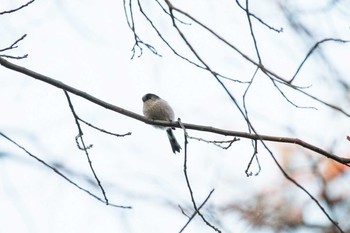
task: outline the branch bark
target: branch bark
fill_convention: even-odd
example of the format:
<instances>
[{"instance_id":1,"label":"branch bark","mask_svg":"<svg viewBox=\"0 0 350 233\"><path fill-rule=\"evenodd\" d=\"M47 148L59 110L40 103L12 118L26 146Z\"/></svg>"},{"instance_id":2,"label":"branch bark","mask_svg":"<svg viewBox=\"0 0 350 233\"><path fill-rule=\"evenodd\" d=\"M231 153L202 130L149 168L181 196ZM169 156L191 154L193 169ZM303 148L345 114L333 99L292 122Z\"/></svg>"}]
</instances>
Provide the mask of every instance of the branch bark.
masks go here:
<instances>
[{"instance_id":1,"label":"branch bark","mask_svg":"<svg viewBox=\"0 0 350 233\"><path fill-rule=\"evenodd\" d=\"M28 69L10 62L0 57L0 64L9 69L26 75L54 86L58 88L81 97L89 101L107 109L151 125L155 125L182 128L177 121L173 122L149 120L143 116L125 109L106 102L95 97L85 92L70 86L64 83ZM313 145L298 138L266 135L243 132L217 128L210 126L206 126L187 123L181 123L187 129L208 132L228 136L232 136L249 139L258 140L269 141L273 142L295 144L334 160L345 165L350 166L350 158L340 157L321 148Z\"/></svg>"}]
</instances>

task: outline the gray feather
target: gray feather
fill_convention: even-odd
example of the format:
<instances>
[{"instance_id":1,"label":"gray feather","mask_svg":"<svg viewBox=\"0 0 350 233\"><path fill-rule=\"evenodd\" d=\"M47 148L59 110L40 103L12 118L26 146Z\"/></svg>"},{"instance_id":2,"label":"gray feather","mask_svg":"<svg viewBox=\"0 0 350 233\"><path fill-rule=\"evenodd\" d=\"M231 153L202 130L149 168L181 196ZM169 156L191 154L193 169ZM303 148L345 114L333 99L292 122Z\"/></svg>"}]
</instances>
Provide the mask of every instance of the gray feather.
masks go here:
<instances>
[{"instance_id":1,"label":"gray feather","mask_svg":"<svg viewBox=\"0 0 350 233\"><path fill-rule=\"evenodd\" d=\"M169 128L167 129L167 133L172 149L173 153L179 152L180 154L181 147L177 141L175 137L171 128Z\"/></svg>"}]
</instances>

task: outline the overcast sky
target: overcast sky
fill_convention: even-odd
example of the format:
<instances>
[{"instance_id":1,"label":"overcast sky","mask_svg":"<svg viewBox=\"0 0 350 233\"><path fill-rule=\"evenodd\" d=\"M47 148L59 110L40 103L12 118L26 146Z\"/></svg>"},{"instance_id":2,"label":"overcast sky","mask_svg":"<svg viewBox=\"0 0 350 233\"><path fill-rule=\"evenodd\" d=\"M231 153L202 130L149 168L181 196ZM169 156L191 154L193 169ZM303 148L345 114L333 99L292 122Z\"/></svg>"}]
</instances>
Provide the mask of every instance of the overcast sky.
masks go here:
<instances>
[{"instance_id":1,"label":"overcast sky","mask_svg":"<svg viewBox=\"0 0 350 233\"><path fill-rule=\"evenodd\" d=\"M166 99L183 122L211 126L229 130L246 131L247 125L237 109L217 81L208 73L175 56L163 43L138 11L135 3L134 13L136 28L144 41L154 46L161 56L157 56L144 47L142 57L137 49L135 58L131 60L134 37L126 22L122 1L37 1L26 8L14 13L0 16L0 48L5 48L23 35L28 34L9 55L17 56L28 54L28 59L10 61L79 89L107 102L142 115L142 96L147 93L154 93ZM115 133L133 132L131 136L120 138L107 135L83 125L84 140L94 147L89 151L93 165L111 203L119 205L132 206L132 210L109 207L81 191L4 139L0 138L0 231L29 233L64 232L178 232L187 221L178 205L192 213L189 193L183 173L183 154L172 154L166 133L143 123L105 109L71 94L71 98L78 116L99 127ZM102 198L102 193L96 185L84 152L77 148L75 140L78 130L63 91L42 82L7 69L0 67L0 130L32 153L50 164L61 166L61 171L75 182ZM260 134L297 137L343 156L350 148L344 139L349 133L348 119L305 96L282 86L282 89L295 104L309 108L296 108L283 97L266 77L259 73L247 96L247 104L251 121ZM215 190L207 205L221 205L235 199L243 199L247 193L269 188L274 179L281 179L281 175L268 153L259 147L262 171L259 176L247 178L244 172L253 152L250 141L242 139L226 151L207 143L190 140L188 166L189 174L197 202L201 203L213 188ZM327 20L318 10L302 19L314 30L314 41L304 41L296 34L283 16L276 1L251 1L251 10L275 28L283 28L283 33L276 33L253 20L259 47L265 66L287 79L291 78L308 51L318 40L330 37L349 39L349 20L343 20L346 14L337 7ZM198 1L173 1L175 5L196 17L257 61L245 13L232 1L209 1L205 3ZM253 66L184 17L179 16L180 20L193 25L180 24L186 35L214 69L231 78L249 82L255 70ZM307 91L349 111L349 100L344 100L344 92L329 78L332 71L320 66L320 58L316 56L304 66L295 85L310 86ZM195 60L176 33L168 16L152 1L143 1L143 6L162 33L180 53ZM340 77L350 72L348 63L349 45L334 44L324 47L324 53L339 71ZM218 213L211 213L210 220L221 219L223 228L230 232L255 232L252 228L235 215L223 216ZM241 105L246 84L223 80ZM187 232L214 232L198 218L189 225ZM227 140L231 138L191 130L189 135L210 140ZM24 2L8 0L0 6L0 11L16 8ZM181 145L185 142L182 130L174 131ZM316 206L317 221L326 221ZM269 144L277 155L279 146ZM254 162L252 172L258 170ZM308 198L299 194L303 200Z\"/></svg>"}]
</instances>

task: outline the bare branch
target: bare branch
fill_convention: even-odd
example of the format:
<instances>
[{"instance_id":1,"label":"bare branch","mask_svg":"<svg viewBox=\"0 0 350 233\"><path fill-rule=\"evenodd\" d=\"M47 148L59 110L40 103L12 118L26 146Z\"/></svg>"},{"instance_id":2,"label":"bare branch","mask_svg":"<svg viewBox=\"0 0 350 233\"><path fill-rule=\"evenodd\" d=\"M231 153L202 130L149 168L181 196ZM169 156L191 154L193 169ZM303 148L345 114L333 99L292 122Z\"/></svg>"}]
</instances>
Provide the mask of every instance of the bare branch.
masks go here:
<instances>
[{"instance_id":1,"label":"bare branch","mask_svg":"<svg viewBox=\"0 0 350 233\"><path fill-rule=\"evenodd\" d=\"M251 167L253 160L255 157L258 167L258 171L254 173L255 176L259 175L260 171L261 173L261 168L260 163L258 157L258 153L257 140L252 140L253 144L254 151L252 156L251 157L251 158L245 171L245 172L247 176L248 177L253 175L253 172L249 171Z\"/></svg>"},{"instance_id":2,"label":"bare branch","mask_svg":"<svg viewBox=\"0 0 350 233\"><path fill-rule=\"evenodd\" d=\"M147 124L163 126L174 127L179 128L178 122L174 122L158 121L150 120L139 114L132 112L120 107L111 104L97 98L87 93L63 83L64 82L59 81L35 72L20 66L11 63L4 59L0 57L0 64L9 69L19 72L36 79L44 82L71 93L81 97L87 100L100 106L110 110L129 117L143 122ZM210 126L206 126L186 123L181 123L188 129L209 132L223 135L228 136L233 136L250 139L257 140L276 142L281 143L286 143L295 144L317 153L325 156L338 162L349 166L350 162L350 158L346 158L340 157L336 155L318 147L306 142L298 138L283 137L279 136L274 136L259 134L255 134L244 132L223 129L215 128Z\"/></svg>"},{"instance_id":3,"label":"bare branch","mask_svg":"<svg viewBox=\"0 0 350 233\"><path fill-rule=\"evenodd\" d=\"M183 232L188 225L194 218L197 213L197 211L195 211L189 218L187 222L182 228L179 232L179 233ZM212 189L207 197L203 202L198 208L199 211L206 203L207 202L214 191L216 189Z\"/></svg>"},{"instance_id":4,"label":"bare branch","mask_svg":"<svg viewBox=\"0 0 350 233\"><path fill-rule=\"evenodd\" d=\"M14 49L18 47L17 44L24 39L27 35L28 34L24 34L23 36L18 39L12 44L6 48L2 49L0 49L0 52L3 52L9 50ZM20 59L27 58L28 56L28 54L27 54L20 56L15 56L0 54L0 57L8 58L13 59Z\"/></svg>"},{"instance_id":5,"label":"bare branch","mask_svg":"<svg viewBox=\"0 0 350 233\"><path fill-rule=\"evenodd\" d=\"M251 15L249 11L249 2L250 1L246 0L246 8L244 9L240 4L238 0L236 0L237 4L246 12L249 25L249 27L255 50L258 58L259 64L262 64L262 61L258 47L257 42L253 28L253 26L251 20ZM302 107L297 105L291 101L279 87L274 79L269 73L265 73L270 79L275 87L280 93L284 98L286 100L295 107L300 108L314 108L312 107ZM251 81L250 86L253 81L255 75L260 67L264 67L262 65L260 66L258 66ZM244 109L246 114L247 114L247 110L244 101ZM245 99L245 95L244 94L243 99ZM249 87L246 89L248 90Z\"/></svg>"},{"instance_id":6,"label":"bare branch","mask_svg":"<svg viewBox=\"0 0 350 233\"><path fill-rule=\"evenodd\" d=\"M240 139L235 137L231 140L220 141L216 140L208 140L201 138L195 137L188 135L189 140L190 139L193 139L198 141L202 141L207 143L212 144L216 146L226 150L230 148L234 142L239 141ZM223 144L228 144L227 146L223 146Z\"/></svg>"},{"instance_id":7,"label":"bare branch","mask_svg":"<svg viewBox=\"0 0 350 233\"><path fill-rule=\"evenodd\" d=\"M341 233L345 233L340 227L338 222L333 219L324 208L316 198L305 188L301 185L294 179L286 173L286 172L279 163L272 152L266 145L265 143L262 143L267 151L268 151L275 163L279 169L285 177L285 178L291 182L295 185L310 197L312 200L321 210L328 219Z\"/></svg>"},{"instance_id":8,"label":"bare branch","mask_svg":"<svg viewBox=\"0 0 350 233\"><path fill-rule=\"evenodd\" d=\"M210 68L198 54L194 49L193 47L186 38L185 36L176 24L175 20L173 18L172 20L174 28L178 31L178 32L180 36L186 44L188 47L197 58L207 69L215 78L220 84L224 89L227 94L229 95L231 99L246 121L249 127L254 133L254 135L258 135L257 131L255 130L253 126L250 122L248 117L247 117L242 109L241 109L236 100L227 88L221 81L213 72ZM313 197L305 188L295 181L290 178L284 171L280 166L282 172L287 179L291 181L308 195L309 195L321 209L325 214L330 221L340 230L342 231L341 229L337 224L328 214L319 203L316 198ZM167 2L171 16L173 15L173 10L175 9L171 3L170 4L169 0L164 0ZM266 144L265 143L262 139L258 137L257 140L261 141L261 142L268 151L270 151ZM263 66L259 64L258 67L261 69L265 68ZM271 153L270 153L274 160L277 162L274 157L275 156ZM256 154L254 154L253 157L256 157Z\"/></svg>"},{"instance_id":9,"label":"bare branch","mask_svg":"<svg viewBox=\"0 0 350 233\"><path fill-rule=\"evenodd\" d=\"M193 65L201 69L206 70L207 70L207 68L193 61L177 52L165 38L160 32L154 24L153 22L144 11L141 5L141 4L140 0L137 0L140 12L141 12L143 16L144 16L158 36L175 55ZM213 71L215 73L222 78L235 82L242 83L246 83L248 82L239 81L241 80L231 78L223 75L217 72ZM166 14L170 15L159 2L158 0L157 2L166 13ZM175 16L173 16L175 21L176 20L184 24L186 24L179 20L177 20L177 19Z\"/></svg>"},{"instance_id":10,"label":"bare branch","mask_svg":"<svg viewBox=\"0 0 350 233\"><path fill-rule=\"evenodd\" d=\"M104 189L94 169L92 165L92 162L89 155L88 150L89 149L93 146L91 145L87 147L85 144L83 137L83 132L80 125L77 114L76 113L74 109L73 105L71 101L68 93L64 90L69 106L74 117L75 122L78 128L79 133L78 134L76 138L77 144L79 149L84 150L85 154L89 164L90 169L92 172L97 183L100 188L105 199L106 204L108 205L109 203ZM82 147L80 147L78 142L78 138L79 138L82 144Z\"/></svg>"},{"instance_id":11,"label":"bare branch","mask_svg":"<svg viewBox=\"0 0 350 233\"><path fill-rule=\"evenodd\" d=\"M62 173L56 168L33 154L13 140L1 132L0 131L0 135L22 150L31 157L33 158L42 164L46 167L50 169L54 172L60 176L65 180L80 190L86 193L92 197L96 199L101 202L110 206L121 208L129 209L133 208L131 206L127 206L117 205L110 203L108 203L103 200L88 190L84 188L83 188L74 182Z\"/></svg>"},{"instance_id":12,"label":"bare branch","mask_svg":"<svg viewBox=\"0 0 350 233\"><path fill-rule=\"evenodd\" d=\"M122 134L113 133L106 130L100 128L91 124L92 123L87 122L79 117L80 116L77 116L79 121L80 121L92 128L97 130L103 133L105 133L113 136L120 137L130 136L132 133L130 132Z\"/></svg>"},{"instance_id":13,"label":"bare branch","mask_svg":"<svg viewBox=\"0 0 350 233\"><path fill-rule=\"evenodd\" d=\"M181 14L187 17L200 26L206 30L214 36L239 54L245 59L257 67L259 67L261 71L272 76L273 77L278 80L282 83L289 87L302 93L318 102L319 102L335 110L340 112L349 117L350 117L350 113L347 112L341 108L333 105L324 101L319 98L312 95L304 91L293 85L288 81L271 70L265 67L264 65L257 62L252 59L247 55L241 51L235 46L219 35L213 30L205 25L189 14L180 9L175 7L171 4L169 0L164 1L166 2L171 10L172 11L176 11ZM178 30L179 30L176 25L175 21L173 19L173 26ZM206 69L214 75L216 74L214 71ZM174 17L172 13L172 18Z\"/></svg>"},{"instance_id":14,"label":"bare branch","mask_svg":"<svg viewBox=\"0 0 350 233\"><path fill-rule=\"evenodd\" d=\"M259 63L257 63L241 52L234 46L219 36L211 29L192 17L192 16L177 8L172 5L169 0L165 0L165 1L169 8L169 11L173 26L177 31L179 35L193 54L215 78L224 89L229 96L248 124L248 128L252 130L255 133L253 134L258 136L258 134L249 120L249 119L245 113L239 105L237 101L225 85L218 77L209 66L199 55L183 33L177 25L173 11L176 11L186 16L204 28L233 49L264 72L271 80L276 79L288 86L294 89L298 89L294 86L290 85L285 79L266 69L262 64L257 45L251 23L248 8L248 0L246 0L247 10L246 10L255 47L259 61ZM342 232L341 228L337 224L328 214L314 197L303 187L300 184L293 180L281 169L282 172L286 178L294 183L298 187L311 197L333 224ZM257 140L261 141L261 142L268 151L270 151L266 144L262 139L258 137ZM252 157L257 159L257 150L255 145L255 151ZM195 205L192 193L190 187L189 187L193 204ZM185 143L187 143L187 136L185 132ZM277 162L272 153L270 153L275 162ZM289 100L284 94L283 96L288 100ZM274 77L272 79L270 75ZM186 155L186 149L185 151L185 157ZM186 129L183 127L184 131ZM202 220L205 221L205 219Z\"/></svg>"},{"instance_id":15,"label":"bare branch","mask_svg":"<svg viewBox=\"0 0 350 233\"><path fill-rule=\"evenodd\" d=\"M132 0L129 0L128 9L127 8L126 0L123 1L125 15L126 15L127 22L134 35L135 44L134 45L132 49L133 54L131 58L132 59L133 59L136 53L136 49L138 48L139 49L139 53L138 57L141 57L143 53L143 47L141 46L145 46L148 49L154 54L158 56L161 56L153 46L149 44L144 42L139 36L136 32L134 19L133 12ZM130 14L130 18L129 16Z\"/></svg>"},{"instance_id":16,"label":"bare branch","mask_svg":"<svg viewBox=\"0 0 350 233\"><path fill-rule=\"evenodd\" d=\"M11 59L18 59L16 60L27 58L28 56L28 54L26 54L21 56L17 56L5 55L0 54L0 57Z\"/></svg>"},{"instance_id":17,"label":"bare branch","mask_svg":"<svg viewBox=\"0 0 350 233\"><path fill-rule=\"evenodd\" d=\"M249 83L249 84L244 92L243 97L242 95L243 103L243 107L244 113L246 117L246 119L250 120L249 119L248 108L247 109L246 101L246 97L251 86L252 85L257 73L259 69L259 68L258 66L255 70L253 75ZM249 123L248 125L248 130L250 134L251 132L251 128Z\"/></svg>"},{"instance_id":18,"label":"bare branch","mask_svg":"<svg viewBox=\"0 0 350 233\"><path fill-rule=\"evenodd\" d=\"M259 21L262 24L271 30L275 31L275 32L279 33L283 32L283 28L277 29L271 26L266 23L260 18L258 17L254 14L248 11L248 7L246 7L246 9L242 6L238 0L236 0L237 5L243 10L247 12L249 16L248 16L249 18L252 17Z\"/></svg>"},{"instance_id":19,"label":"bare branch","mask_svg":"<svg viewBox=\"0 0 350 233\"><path fill-rule=\"evenodd\" d=\"M18 39L12 44L6 48L4 49L0 49L0 52L2 52L12 49L19 47L15 45L17 44L17 43L24 39L27 35L28 34L25 34Z\"/></svg>"},{"instance_id":20,"label":"bare branch","mask_svg":"<svg viewBox=\"0 0 350 233\"><path fill-rule=\"evenodd\" d=\"M250 18L251 16L250 12L249 11L249 0L246 0L246 9L245 9L249 25L250 31L254 44L255 49L258 59L259 64L262 64L262 62L258 47L256 38L255 37L255 36L252 23Z\"/></svg>"},{"instance_id":21,"label":"bare branch","mask_svg":"<svg viewBox=\"0 0 350 233\"><path fill-rule=\"evenodd\" d=\"M180 117L178 120L178 123L183 130L184 132L184 139L185 137L184 146L184 166L183 164L184 170L184 174L187 186L190 193L191 200L196 213L200 216L205 223L207 225L213 229L217 232L221 233L221 231L213 225L207 221L205 217L203 215L199 210L195 201L195 200L192 188L190 184L188 175L187 170L187 146L188 142L187 138L188 136L185 126L181 123Z\"/></svg>"},{"instance_id":22,"label":"bare branch","mask_svg":"<svg viewBox=\"0 0 350 233\"><path fill-rule=\"evenodd\" d=\"M333 38L327 38L325 39L324 39L315 43L315 44L309 51L306 56L297 69L297 70L289 82L290 83L292 83L295 79L300 70L303 66L306 61L319 46L323 43L331 41L341 43L346 43L350 42L350 41L346 40L337 39Z\"/></svg>"},{"instance_id":23,"label":"bare branch","mask_svg":"<svg viewBox=\"0 0 350 233\"><path fill-rule=\"evenodd\" d=\"M270 76L272 75L266 73L266 74L270 79L272 83L284 99L293 106L297 108L312 109L317 110L317 108L310 106L301 106L296 104L291 100L290 100L287 96L281 89L278 85L278 83L282 84L286 84L278 80L272 79L274 78ZM299 91L303 88L298 87L294 89ZM318 101L322 101L320 100L316 98ZM326 102L325 105L327 105Z\"/></svg>"},{"instance_id":24,"label":"bare branch","mask_svg":"<svg viewBox=\"0 0 350 233\"><path fill-rule=\"evenodd\" d=\"M0 12L0 15L12 13L17 11L21 9L26 7L34 2L36 0L32 0L23 5L17 8L11 10Z\"/></svg>"}]
</instances>

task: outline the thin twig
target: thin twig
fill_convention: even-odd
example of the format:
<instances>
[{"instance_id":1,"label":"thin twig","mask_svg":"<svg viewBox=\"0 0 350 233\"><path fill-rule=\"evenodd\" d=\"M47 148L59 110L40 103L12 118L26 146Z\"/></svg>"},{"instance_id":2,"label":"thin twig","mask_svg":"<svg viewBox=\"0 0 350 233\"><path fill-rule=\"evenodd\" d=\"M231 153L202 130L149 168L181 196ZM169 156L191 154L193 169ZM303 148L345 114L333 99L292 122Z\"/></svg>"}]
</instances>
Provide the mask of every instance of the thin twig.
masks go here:
<instances>
[{"instance_id":1,"label":"thin twig","mask_svg":"<svg viewBox=\"0 0 350 233\"><path fill-rule=\"evenodd\" d=\"M344 40L332 38L328 38L324 39L315 43L315 44L309 51L301 63L298 67L297 70L291 79L288 83L292 83L295 79L300 70L303 66L304 64L307 60L318 47L323 43L333 41L333 42L344 43L349 43L350 41L348 40Z\"/></svg>"},{"instance_id":2,"label":"thin twig","mask_svg":"<svg viewBox=\"0 0 350 233\"><path fill-rule=\"evenodd\" d=\"M60 176L65 180L80 190L86 193L92 197L105 204L107 204L110 206L121 208L131 209L133 207L129 206L118 205L110 203L106 203L105 201L89 191L88 189L83 188L76 183L74 182L62 173L56 168L33 154L27 150L27 149L20 145L16 142L1 132L0 131L0 135L15 145L22 150L31 157L38 161L38 162L42 164L46 167L50 169L54 172Z\"/></svg>"},{"instance_id":3,"label":"thin twig","mask_svg":"<svg viewBox=\"0 0 350 233\"><path fill-rule=\"evenodd\" d=\"M78 130L79 132L77 137L80 138L81 142L83 146L80 148L79 144L78 143L78 147L83 150L84 150L85 154L89 164L90 170L91 170L98 185L104 197L105 201L108 206L109 203L105 191L92 165L92 162L89 155L88 150L89 149L85 144L83 137L83 132L80 125L78 118L78 117L75 111L72 103L69 96L68 92L64 90L65 95L67 99L70 109L74 117L75 122L78 128Z\"/></svg>"},{"instance_id":4,"label":"thin twig","mask_svg":"<svg viewBox=\"0 0 350 233\"><path fill-rule=\"evenodd\" d=\"M133 53L131 58L132 60L135 56L137 47L139 49L139 53L138 57L141 57L143 53L143 51L142 44L154 54L161 57L161 53L160 55L157 50L153 46L149 44L144 42L139 36L136 32L135 23L134 19L133 12L132 0L129 0L129 4L128 7L130 16L129 18L126 2L125 0L123 1L124 9L124 10L129 28L131 29L134 35L134 39L135 41L134 45L132 49L132 53Z\"/></svg>"},{"instance_id":5,"label":"thin twig","mask_svg":"<svg viewBox=\"0 0 350 233\"><path fill-rule=\"evenodd\" d=\"M16 56L8 55L0 54L0 57L11 59L15 59L18 60L23 59L28 57L28 54L27 54L20 56Z\"/></svg>"},{"instance_id":6,"label":"thin twig","mask_svg":"<svg viewBox=\"0 0 350 233\"><path fill-rule=\"evenodd\" d=\"M270 74L266 74L270 79L272 83L282 96L285 100L293 106L297 108L308 109L318 110L317 109L316 107L308 106L301 106L296 104L286 96L286 95L277 84L278 83L284 84L283 82L279 82L279 80L276 80L272 78ZM299 89L298 87L297 89Z\"/></svg>"},{"instance_id":7,"label":"thin twig","mask_svg":"<svg viewBox=\"0 0 350 233\"><path fill-rule=\"evenodd\" d=\"M189 140L190 139L193 139L198 141L202 141L207 143L212 144L222 149L224 149L226 150L230 148L234 142L239 141L240 139L235 137L231 140L220 141L214 140L208 140L201 138L195 137L188 135ZM227 146L223 146L222 144L228 144Z\"/></svg>"},{"instance_id":8,"label":"thin twig","mask_svg":"<svg viewBox=\"0 0 350 233\"><path fill-rule=\"evenodd\" d=\"M16 45L28 35L26 34L23 35L9 46L7 48L1 49L0 48L0 52L3 52L8 50L17 48L18 46Z\"/></svg>"},{"instance_id":9,"label":"thin twig","mask_svg":"<svg viewBox=\"0 0 350 233\"><path fill-rule=\"evenodd\" d=\"M140 12L141 12L143 16L144 16L158 36L175 55L193 65L201 69L206 70L206 67L203 66L199 64L184 56L177 52L165 38L160 32L154 24L153 22L144 11L141 5L141 4L140 0L137 0ZM241 83L246 83L246 82L236 79L231 78L218 73L214 71L219 76L223 78L234 82ZM167 14L169 15L169 14L157 0L158 3ZM177 20L178 21L182 23L184 22Z\"/></svg>"},{"instance_id":10,"label":"thin twig","mask_svg":"<svg viewBox=\"0 0 350 233\"><path fill-rule=\"evenodd\" d=\"M259 21L259 22L271 30L275 31L275 32L279 33L283 32L283 28L277 29L271 26L266 23L260 18L256 16L256 15L252 13L247 10L248 8L246 9L240 4L238 0L236 0L237 5L243 10L247 12L248 12L250 18L251 17L252 17Z\"/></svg>"},{"instance_id":11,"label":"thin twig","mask_svg":"<svg viewBox=\"0 0 350 233\"><path fill-rule=\"evenodd\" d=\"M249 90L253 83L257 73L259 69L259 67L257 67L254 72L252 78L251 78L247 87L242 97L243 101L243 105L244 113L247 119L249 119L248 109L247 107L246 98ZM248 125L248 129L249 133L251 133L251 129L249 123Z\"/></svg>"},{"instance_id":12,"label":"thin twig","mask_svg":"<svg viewBox=\"0 0 350 233\"><path fill-rule=\"evenodd\" d=\"M165 14L170 15L170 14L158 0L155 0L158 4ZM191 23L187 23L181 20L176 17L175 16L175 20L176 20L185 25L191 25Z\"/></svg>"},{"instance_id":13,"label":"thin twig","mask_svg":"<svg viewBox=\"0 0 350 233\"><path fill-rule=\"evenodd\" d=\"M183 226L179 232L180 233L182 233L192 220L193 220L197 213L197 211L194 211L194 212L189 218L185 225ZM216 189L212 189L207 197L203 202L198 208L199 211L206 203L207 202L214 191Z\"/></svg>"},{"instance_id":14,"label":"thin twig","mask_svg":"<svg viewBox=\"0 0 350 233\"><path fill-rule=\"evenodd\" d=\"M23 35L9 46L3 49L0 49L0 52L3 52L9 50L14 49L18 47L17 44L24 39L27 35L28 34L25 34ZM0 54L0 57L14 59L23 59L28 57L28 54L27 54L20 56L13 56L4 54Z\"/></svg>"},{"instance_id":15,"label":"thin twig","mask_svg":"<svg viewBox=\"0 0 350 233\"><path fill-rule=\"evenodd\" d=\"M178 8L175 8L169 1L169 0L164 1L167 3L169 7L171 7L173 11L176 11L183 15L187 17L206 30L214 36L239 54L245 59L254 65L260 68L264 73L268 73L269 74L280 81L287 86L300 92L310 97L316 101L321 103L335 110L340 112L349 117L350 117L350 113L347 112L341 108L333 105L314 96L304 91L293 85L288 81L271 70L265 67L264 65L260 64L252 59L247 55L241 51L235 46L219 35L213 30L199 21L195 18L189 14ZM213 71L208 71L213 74L214 74Z\"/></svg>"},{"instance_id":16,"label":"thin twig","mask_svg":"<svg viewBox=\"0 0 350 233\"><path fill-rule=\"evenodd\" d=\"M85 124L90 127L99 131L113 136L120 137L130 136L133 133L129 132L124 134L119 134L110 132L106 130L100 128L88 122L87 122L79 117L80 116L77 116L79 121L83 122Z\"/></svg>"},{"instance_id":17,"label":"thin twig","mask_svg":"<svg viewBox=\"0 0 350 233\"><path fill-rule=\"evenodd\" d=\"M258 153L257 140L252 140L253 144L254 151L249 162L245 171L245 172L247 176L248 177L253 175L253 172L249 171L252 164L254 158L255 158L258 166L258 171L254 173L255 176L259 175L260 171L261 173L261 168L260 163L258 157Z\"/></svg>"},{"instance_id":18,"label":"thin twig","mask_svg":"<svg viewBox=\"0 0 350 233\"><path fill-rule=\"evenodd\" d=\"M340 227L338 222L333 219L324 208L316 198L305 188L301 185L295 180L290 176L289 176L279 163L272 152L266 145L265 143L262 143L267 151L268 151L270 155L275 163L286 179L293 183L295 185L310 197L315 204L316 202L316 204L328 219L341 233L345 233Z\"/></svg>"},{"instance_id":19,"label":"thin twig","mask_svg":"<svg viewBox=\"0 0 350 233\"><path fill-rule=\"evenodd\" d=\"M191 200L194 208L195 210L205 223L207 225L213 229L217 232L221 233L221 231L216 227L207 221L205 217L203 215L199 210L195 201L195 200L192 188L190 184L190 183L187 171L187 149L188 141L187 139L188 135L186 129L182 123L181 122L180 117L178 120L178 123L183 130L184 132L184 139L185 137L184 146L184 166L183 164L184 170L184 174L187 186L190 193Z\"/></svg>"},{"instance_id":20,"label":"thin twig","mask_svg":"<svg viewBox=\"0 0 350 233\"><path fill-rule=\"evenodd\" d=\"M0 15L12 13L17 11L25 7L26 7L35 1L36 0L32 0L23 5L14 9L6 11L0 12Z\"/></svg>"},{"instance_id":21,"label":"thin twig","mask_svg":"<svg viewBox=\"0 0 350 233\"><path fill-rule=\"evenodd\" d=\"M256 38L255 37L255 36L252 23L250 17L251 15L249 11L249 0L246 0L246 9L245 9L249 25L250 32L252 37L255 49L258 59L259 64L262 64L262 62L258 47Z\"/></svg>"}]
</instances>

